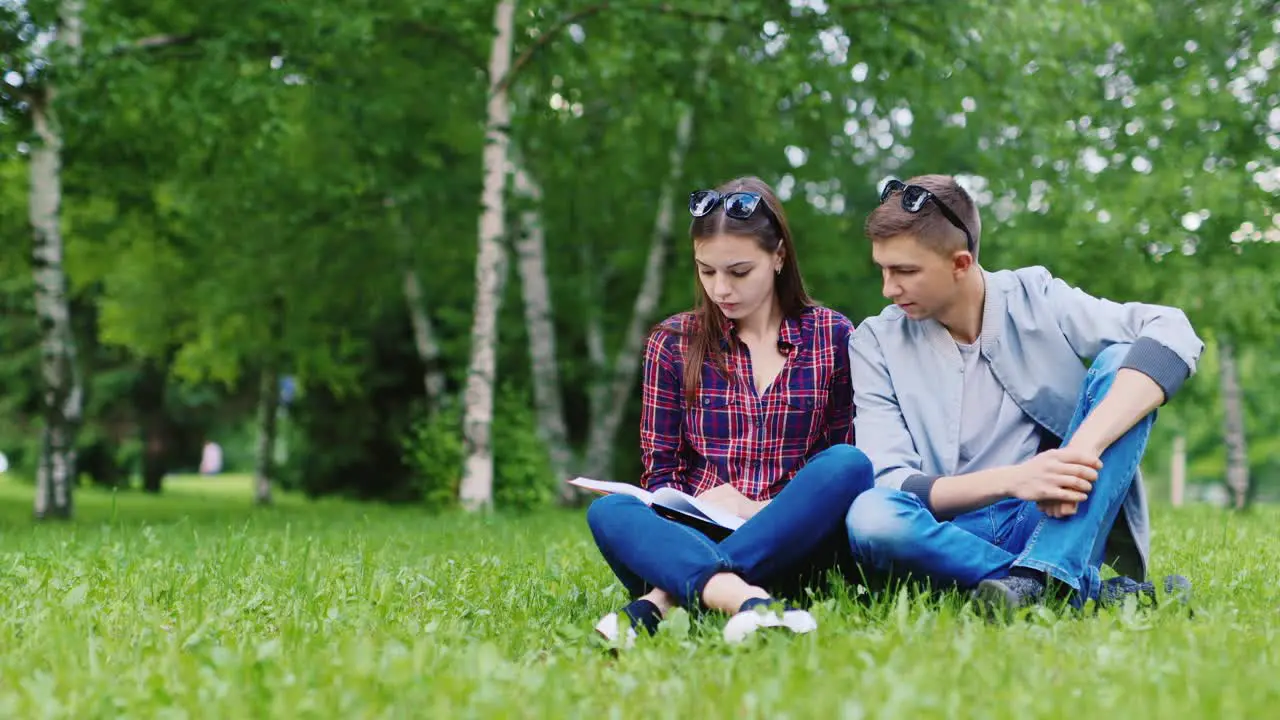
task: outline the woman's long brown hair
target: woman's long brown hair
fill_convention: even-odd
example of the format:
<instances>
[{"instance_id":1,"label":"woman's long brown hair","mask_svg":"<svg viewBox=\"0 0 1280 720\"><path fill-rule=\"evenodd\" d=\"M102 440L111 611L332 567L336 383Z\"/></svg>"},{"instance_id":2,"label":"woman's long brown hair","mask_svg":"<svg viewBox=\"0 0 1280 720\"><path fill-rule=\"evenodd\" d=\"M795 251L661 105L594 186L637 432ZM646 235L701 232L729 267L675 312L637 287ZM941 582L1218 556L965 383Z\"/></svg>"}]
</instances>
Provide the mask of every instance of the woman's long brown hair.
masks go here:
<instances>
[{"instance_id":1,"label":"woman's long brown hair","mask_svg":"<svg viewBox=\"0 0 1280 720\"><path fill-rule=\"evenodd\" d=\"M763 250L771 254L782 248L782 269L775 279L775 290L783 316L796 317L806 308L815 304L805 289L788 223L781 204L772 188L760 178L749 176L733 179L715 189L722 195L735 192L752 192L760 195L763 207L759 207L746 221L726 216L722 203L705 216L693 218L690 227L690 237L694 246L701 241L723 235L753 238ZM692 327L682 335L691 339L684 360L683 386L686 400L691 403L696 400L704 360L710 358L720 373L727 376L728 372L720 342L724 335L727 319L719 308L708 296L695 268L696 299Z\"/></svg>"}]
</instances>

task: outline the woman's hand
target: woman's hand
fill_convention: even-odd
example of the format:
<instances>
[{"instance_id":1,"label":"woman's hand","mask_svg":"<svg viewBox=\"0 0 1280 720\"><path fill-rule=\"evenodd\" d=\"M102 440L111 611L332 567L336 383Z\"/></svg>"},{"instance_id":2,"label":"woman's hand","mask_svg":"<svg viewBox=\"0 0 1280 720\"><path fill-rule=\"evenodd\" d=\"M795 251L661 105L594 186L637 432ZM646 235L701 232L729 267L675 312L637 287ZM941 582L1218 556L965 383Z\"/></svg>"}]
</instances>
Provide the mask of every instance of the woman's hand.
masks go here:
<instances>
[{"instance_id":1,"label":"woman's hand","mask_svg":"<svg viewBox=\"0 0 1280 720\"><path fill-rule=\"evenodd\" d=\"M701 493L698 498L712 503L744 519L748 519L758 513L769 501L751 501L730 484L726 483Z\"/></svg>"}]
</instances>

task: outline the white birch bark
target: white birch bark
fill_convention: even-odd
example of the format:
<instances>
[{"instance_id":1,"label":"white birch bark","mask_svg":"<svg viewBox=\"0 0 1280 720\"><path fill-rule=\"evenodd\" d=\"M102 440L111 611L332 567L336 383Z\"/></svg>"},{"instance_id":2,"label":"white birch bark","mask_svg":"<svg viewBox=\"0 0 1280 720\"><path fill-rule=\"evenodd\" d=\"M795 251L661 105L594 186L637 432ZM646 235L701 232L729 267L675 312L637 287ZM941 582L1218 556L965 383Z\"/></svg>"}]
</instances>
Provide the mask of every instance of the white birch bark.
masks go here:
<instances>
[{"instance_id":1,"label":"white birch bark","mask_svg":"<svg viewBox=\"0 0 1280 720\"><path fill-rule=\"evenodd\" d=\"M1186 466L1186 439L1184 435L1179 434L1174 439L1172 451L1170 476L1171 504L1175 507L1180 507L1184 504L1185 494Z\"/></svg>"},{"instance_id":2,"label":"white birch bark","mask_svg":"<svg viewBox=\"0 0 1280 720\"><path fill-rule=\"evenodd\" d=\"M386 204L389 209L393 231L397 234L404 265L402 280L402 289L414 336L415 348L424 371L424 390L429 409L439 408L445 390L445 377L440 365L441 350L437 334L426 308L425 295L418 272L412 237L403 223L403 218L394 198L387 198Z\"/></svg>"},{"instance_id":3,"label":"white birch bark","mask_svg":"<svg viewBox=\"0 0 1280 720\"><path fill-rule=\"evenodd\" d=\"M407 266L404 272L403 283L403 291L413 330L416 350L424 369L424 390L429 407L436 408L440 405L445 389L445 378L439 364L441 351L436 332L425 307L425 297L417 271L413 266Z\"/></svg>"},{"instance_id":4,"label":"white birch bark","mask_svg":"<svg viewBox=\"0 0 1280 720\"><path fill-rule=\"evenodd\" d=\"M498 305L505 261L502 240L505 231L503 195L507 178L508 127L510 116L507 91L497 86L509 70L512 56L515 0L500 0L495 9L495 31L488 72L492 90L487 105L486 140L483 156L484 180L479 224L475 298L463 421L466 457L459 493L462 506L469 511L492 506L494 468L491 435L495 389Z\"/></svg>"},{"instance_id":5,"label":"white birch bark","mask_svg":"<svg viewBox=\"0 0 1280 720\"><path fill-rule=\"evenodd\" d=\"M521 165L512 163L514 191L527 200L532 206L522 212L520 218L520 234L515 247L528 339L534 394L536 424L540 438L547 448L552 471L558 479L566 480L572 458L564 414L556 351L552 304L545 255L545 235L540 214L541 188ZM573 499L572 486L562 482L562 499Z\"/></svg>"},{"instance_id":6,"label":"white birch bark","mask_svg":"<svg viewBox=\"0 0 1280 720\"><path fill-rule=\"evenodd\" d=\"M1224 439L1226 450L1226 483L1231 495L1233 507L1238 510L1244 509L1247 503L1250 482L1243 408L1234 346L1230 340L1223 340L1219 345L1220 363L1220 378L1224 412Z\"/></svg>"},{"instance_id":7,"label":"white birch bark","mask_svg":"<svg viewBox=\"0 0 1280 720\"><path fill-rule=\"evenodd\" d=\"M38 460L34 510L35 517L71 517L72 496L76 475L76 437L82 414L83 390L77 362L64 263L64 245L60 227L62 138L56 111L57 89L50 81L31 103L33 125L39 141L31 151L29 217L33 232L33 256L36 312L41 332L41 368L45 427ZM81 46L81 1L65 0L60 9L60 23L52 47L54 61L76 64Z\"/></svg>"}]
</instances>

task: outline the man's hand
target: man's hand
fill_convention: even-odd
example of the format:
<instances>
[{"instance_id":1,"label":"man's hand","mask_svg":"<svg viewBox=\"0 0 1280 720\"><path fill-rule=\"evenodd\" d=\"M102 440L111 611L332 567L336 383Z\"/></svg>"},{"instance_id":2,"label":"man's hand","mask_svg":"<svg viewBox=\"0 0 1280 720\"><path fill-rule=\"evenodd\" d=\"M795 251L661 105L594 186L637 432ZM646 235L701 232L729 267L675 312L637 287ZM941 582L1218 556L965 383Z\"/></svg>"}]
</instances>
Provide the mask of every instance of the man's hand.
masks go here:
<instances>
[{"instance_id":1,"label":"man's hand","mask_svg":"<svg viewBox=\"0 0 1280 720\"><path fill-rule=\"evenodd\" d=\"M1078 503L1067 501L1043 501L1037 503L1037 507L1048 517L1058 519L1066 518L1075 515L1078 510ZM1087 447L1080 440L1078 434L1063 450L1074 453L1081 453L1093 457L1098 457L1101 453ZM1097 468L1102 466L1099 458ZM1094 479L1096 480L1096 473Z\"/></svg>"},{"instance_id":2,"label":"man's hand","mask_svg":"<svg viewBox=\"0 0 1280 720\"><path fill-rule=\"evenodd\" d=\"M1047 501L1037 502L1038 509L1047 516L1051 518L1060 519L1072 516L1078 511L1078 503L1073 502Z\"/></svg>"},{"instance_id":3,"label":"man's hand","mask_svg":"<svg viewBox=\"0 0 1280 720\"><path fill-rule=\"evenodd\" d=\"M1062 451L1090 458L1095 471L1101 467L1100 456L1116 440L1165 400L1163 388L1148 376L1132 368L1123 368L1118 371L1110 389L1074 432L1071 439ZM1036 503L1048 517L1063 518L1076 514L1079 501L1050 500ZM1096 480L1096 472L1089 481Z\"/></svg>"},{"instance_id":4,"label":"man's hand","mask_svg":"<svg viewBox=\"0 0 1280 720\"><path fill-rule=\"evenodd\" d=\"M745 520L757 513L766 505L768 501L751 501L730 484L726 483L699 494L698 498L712 503Z\"/></svg>"},{"instance_id":5,"label":"man's hand","mask_svg":"<svg viewBox=\"0 0 1280 720\"><path fill-rule=\"evenodd\" d=\"M1075 512L1075 504L1086 500L1101 466L1101 460L1093 453L1071 448L1061 448L1041 453L1020 465L1018 476L1011 489L1011 494L1020 499L1037 503L1041 510L1051 517L1064 517ZM1071 505L1068 512L1064 505Z\"/></svg>"}]
</instances>

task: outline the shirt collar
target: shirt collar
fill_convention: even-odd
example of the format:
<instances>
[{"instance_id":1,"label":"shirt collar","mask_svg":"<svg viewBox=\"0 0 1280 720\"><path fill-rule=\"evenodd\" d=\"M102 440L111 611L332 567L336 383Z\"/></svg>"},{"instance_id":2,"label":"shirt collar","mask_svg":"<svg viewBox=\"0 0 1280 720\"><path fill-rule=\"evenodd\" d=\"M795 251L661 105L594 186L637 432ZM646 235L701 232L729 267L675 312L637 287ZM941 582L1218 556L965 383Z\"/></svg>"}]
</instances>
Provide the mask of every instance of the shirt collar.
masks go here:
<instances>
[{"instance_id":1,"label":"shirt collar","mask_svg":"<svg viewBox=\"0 0 1280 720\"><path fill-rule=\"evenodd\" d=\"M805 321L809 313L803 310L799 316L784 316L779 330L778 343L793 348L798 347L807 342L811 327ZM737 334L737 324L735 320L726 319L721 340L722 349L729 349Z\"/></svg>"}]
</instances>

